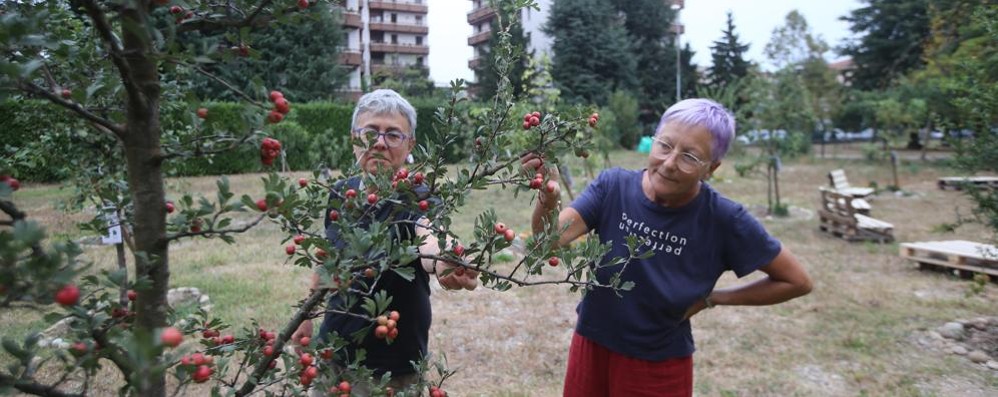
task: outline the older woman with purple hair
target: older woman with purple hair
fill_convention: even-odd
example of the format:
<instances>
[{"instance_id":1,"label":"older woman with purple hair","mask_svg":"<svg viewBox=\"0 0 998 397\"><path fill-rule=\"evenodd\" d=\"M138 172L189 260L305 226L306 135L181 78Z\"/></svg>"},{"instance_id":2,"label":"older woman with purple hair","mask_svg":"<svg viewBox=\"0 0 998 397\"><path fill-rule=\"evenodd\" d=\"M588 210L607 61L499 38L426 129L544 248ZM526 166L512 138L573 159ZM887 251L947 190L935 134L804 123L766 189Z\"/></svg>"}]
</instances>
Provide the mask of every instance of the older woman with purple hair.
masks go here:
<instances>
[{"instance_id":1,"label":"older woman with purple hair","mask_svg":"<svg viewBox=\"0 0 998 397\"><path fill-rule=\"evenodd\" d=\"M694 343L689 319L703 309L726 305L772 305L810 293L812 286L810 277L794 255L768 232L743 206L719 194L706 181L720 165L734 137L735 119L721 104L705 99L686 99L666 109L657 127L646 168L639 170L609 169L602 172L570 206L561 210L556 221L565 230L558 242L562 246L591 231L612 247L606 258L629 256L625 238L632 235L644 241L639 252L651 251L654 255L625 265L597 269L597 278L603 283L620 270L623 281L634 281L634 288L620 295L605 289L589 290L577 307L578 319L569 354L564 396L692 396ZM559 203L560 191L552 181L552 189L541 189L532 219L534 232L540 232ZM717 290L716 281L729 269L740 278L759 270L767 275L755 281ZM542 162L536 156L524 157L523 167L535 168ZM543 172L557 173L553 167Z\"/></svg>"}]
</instances>

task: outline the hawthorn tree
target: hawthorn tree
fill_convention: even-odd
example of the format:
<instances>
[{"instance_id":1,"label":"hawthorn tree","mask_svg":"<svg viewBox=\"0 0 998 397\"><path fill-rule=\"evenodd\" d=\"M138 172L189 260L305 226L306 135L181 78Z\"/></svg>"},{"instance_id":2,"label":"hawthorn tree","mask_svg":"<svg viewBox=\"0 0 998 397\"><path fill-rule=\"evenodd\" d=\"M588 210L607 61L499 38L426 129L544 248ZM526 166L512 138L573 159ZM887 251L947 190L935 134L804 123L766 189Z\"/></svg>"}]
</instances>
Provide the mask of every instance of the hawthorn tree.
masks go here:
<instances>
[{"instance_id":1,"label":"hawthorn tree","mask_svg":"<svg viewBox=\"0 0 998 397\"><path fill-rule=\"evenodd\" d=\"M93 159L75 175L80 198L116 209L133 268L132 273L82 261L82 249L71 242L46 242L44 230L13 203L18 187L16 164L4 159L0 166L0 234L0 306L51 310L47 323L69 319L68 347L40 352L37 333L20 341L4 338L2 347L16 359L0 376L0 388L47 396L82 396L93 390L93 380L107 364L121 375L120 394L152 396L179 395L192 383L211 382L213 393L243 396L254 393L303 395L311 387L329 388L331 392L349 391L351 382L369 384L376 394L391 395L386 378L375 379L370 371L354 365L338 379L315 367L316 357L329 358L358 335L333 335L326 344L297 341L305 351L297 356L283 352L292 334L305 319L361 306L371 326L363 331L391 340L379 327L407 314L385 310L392 297L374 292L382 274L391 271L410 278L412 269L401 266L416 258L446 260L480 272L482 285L500 290L529 285L566 285L574 291L608 287L621 292L632 286L617 276L602 282L594 277L597 266L617 266L631 258L601 260L609 249L594 240L555 251L556 225L527 239L525 256L510 270L493 267L491 258L513 240L491 210L477 216L473 236L456 236L451 230L451 217L472 190L498 186L527 193L547 182L519 168L519 158L525 153L542 153L552 167L563 153L585 154L599 116L579 107L570 115L540 114L512 115L514 103L507 73L521 55L511 50L508 26L500 27L497 93L486 110L471 114L458 105L464 98L464 81L452 82L450 100L434 114L440 141L423 143L413 151L418 160L407 169L363 177L379 193L362 196L334 188L347 178L361 174L358 168L345 169L338 177L289 180L271 168L281 153L281 142L266 136L264 125L280 123L294 106L282 92L258 85L244 91L210 72L208 66L235 56L255 56L241 50L235 38L280 22L314 6L309 0L277 0L217 2L74 0L4 3L0 23L4 53L0 92L11 98L41 98L85 120L102 138L99 152L91 146L65 148ZM170 246L181 240L216 237L228 243L263 222L273 222L285 232L288 263L312 269L320 276L319 287L301 299L285 325L274 331L253 326L236 329L202 311L185 316L172 311L166 300L170 277ZM169 163L231 151L242 144L259 146L261 167L268 172L257 195L235 198L225 177L219 179L214 197L186 195L175 202L165 201L164 170ZM431 256L418 252L419 240L392 244L390 223L374 223L366 229L354 226L378 206L392 203L424 213L443 253ZM188 90L184 81L168 77L200 74L229 89L248 104L241 124L223 132L202 122L212 116ZM451 173L437 150L455 142L461 134L473 134L470 161ZM346 247L334 250L321 229L325 218L340 225ZM438 364L439 379L432 385L424 380L400 396L429 387L438 396L451 373ZM415 185L424 185L440 204L432 206L416 193ZM163 120L164 109L187 110L186 120ZM329 294L342 294L347 306L325 307ZM546 266L563 266L565 276L541 277ZM95 218L81 227L85 230L106 230L104 219ZM640 241L630 239L631 257L640 256ZM513 7L537 6L530 0L509 0ZM167 390L167 375L177 379L176 390ZM196 43L178 43L185 37L205 38ZM448 236L462 242L454 247L444 245ZM425 374L430 363L416 363Z\"/></svg>"}]
</instances>

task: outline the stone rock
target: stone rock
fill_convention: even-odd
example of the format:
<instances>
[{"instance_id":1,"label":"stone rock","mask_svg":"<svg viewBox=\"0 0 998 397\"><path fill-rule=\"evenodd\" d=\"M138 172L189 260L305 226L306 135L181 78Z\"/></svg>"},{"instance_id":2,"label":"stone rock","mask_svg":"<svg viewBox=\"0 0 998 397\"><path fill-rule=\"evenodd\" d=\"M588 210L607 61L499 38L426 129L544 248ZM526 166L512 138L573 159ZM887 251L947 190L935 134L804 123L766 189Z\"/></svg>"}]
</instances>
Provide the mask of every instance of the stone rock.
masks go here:
<instances>
[{"instance_id":1,"label":"stone rock","mask_svg":"<svg viewBox=\"0 0 998 397\"><path fill-rule=\"evenodd\" d=\"M40 333L39 335L38 346L43 347L49 347L60 348L62 340L61 337L67 335L71 329L71 325L76 319L69 317L59 321Z\"/></svg>"},{"instance_id":2,"label":"stone rock","mask_svg":"<svg viewBox=\"0 0 998 397\"><path fill-rule=\"evenodd\" d=\"M998 361L988 361L986 364L987 367L994 370L998 370Z\"/></svg>"},{"instance_id":3,"label":"stone rock","mask_svg":"<svg viewBox=\"0 0 998 397\"><path fill-rule=\"evenodd\" d=\"M970 352L967 356L972 362L977 363L985 363L991 359L988 354L980 350L975 350Z\"/></svg>"},{"instance_id":4,"label":"stone rock","mask_svg":"<svg viewBox=\"0 0 998 397\"><path fill-rule=\"evenodd\" d=\"M932 339L936 340L940 340L944 339L942 335L939 332L931 330L927 332L929 333L928 334Z\"/></svg>"},{"instance_id":5,"label":"stone rock","mask_svg":"<svg viewBox=\"0 0 998 397\"><path fill-rule=\"evenodd\" d=\"M965 329L962 323L956 322L949 322L938 328L937 330L939 334L948 339L961 340L964 338L965 333Z\"/></svg>"},{"instance_id":6,"label":"stone rock","mask_svg":"<svg viewBox=\"0 0 998 397\"><path fill-rule=\"evenodd\" d=\"M168 305L173 308L176 308L180 306L194 305L198 303L202 295L198 288L190 287L181 287L179 288L174 288L169 290L167 296Z\"/></svg>"},{"instance_id":7,"label":"stone rock","mask_svg":"<svg viewBox=\"0 0 998 397\"><path fill-rule=\"evenodd\" d=\"M951 353L958 355L964 355L968 354L968 350L964 347L959 345L955 345L957 346L953 346L950 350Z\"/></svg>"}]
</instances>

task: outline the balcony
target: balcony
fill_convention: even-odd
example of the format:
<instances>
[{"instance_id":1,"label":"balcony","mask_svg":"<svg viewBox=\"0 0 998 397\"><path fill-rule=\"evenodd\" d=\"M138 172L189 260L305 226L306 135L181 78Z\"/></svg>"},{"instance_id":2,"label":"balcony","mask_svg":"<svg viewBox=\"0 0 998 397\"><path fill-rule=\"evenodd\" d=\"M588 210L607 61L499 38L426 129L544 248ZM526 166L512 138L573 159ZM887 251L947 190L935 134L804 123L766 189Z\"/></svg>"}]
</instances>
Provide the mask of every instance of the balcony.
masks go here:
<instances>
[{"instance_id":1,"label":"balcony","mask_svg":"<svg viewBox=\"0 0 998 397\"><path fill-rule=\"evenodd\" d=\"M425 1L419 0L391 0L389 1L369 1L368 5L371 10L385 10L418 13L428 13L428 6Z\"/></svg>"},{"instance_id":2,"label":"balcony","mask_svg":"<svg viewBox=\"0 0 998 397\"><path fill-rule=\"evenodd\" d=\"M380 31L393 32L417 34L428 34L428 27L424 24L405 24L395 23L375 22L373 19L369 25L369 29L372 31Z\"/></svg>"},{"instance_id":3,"label":"balcony","mask_svg":"<svg viewBox=\"0 0 998 397\"><path fill-rule=\"evenodd\" d=\"M402 73L405 69L418 67L419 68L425 69L425 65L409 64L405 64L401 63L372 63L370 66L372 74L376 74L381 73L394 75Z\"/></svg>"},{"instance_id":4,"label":"balcony","mask_svg":"<svg viewBox=\"0 0 998 397\"><path fill-rule=\"evenodd\" d=\"M473 70L477 69L481 66L482 62L482 58L480 57L476 57L471 59L468 61L468 67Z\"/></svg>"},{"instance_id":5,"label":"balcony","mask_svg":"<svg viewBox=\"0 0 998 397\"><path fill-rule=\"evenodd\" d=\"M681 24L677 24L673 23L675 24L670 25L670 33L674 34L678 34L680 35L685 34L685 25Z\"/></svg>"},{"instance_id":6,"label":"balcony","mask_svg":"<svg viewBox=\"0 0 998 397\"><path fill-rule=\"evenodd\" d=\"M356 11L348 11L346 9L343 13L343 21L342 25L347 27L354 28L358 28L362 27L362 23L360 14L356 13Z\"/></svg>"},{"instance_id":7,"label":"balcony","mask_svg":"<svg viewBox=\"0 0 998 397\"><path fill-rule=\"evenodd\" d=\"M339 63L343 65L354 66L360 66L362 63L362 57L360 52L347 50L342 50L338 55L339 59Z\"/></svg>"},{"instance_id":8,"label":"balcony","mask_svg":"<svg viewBox=\"0 0 998 397\"><path fill-rule=\"evenodd\" d=\"M397 53L408 54L417 54L426 55L429 53L429 49L427 45L403 44L392 44L380 42L370 42L370 48L371 52Z\"/></svg>"},{"instance_id":9,"label":"balcony","mask_svg":"<svg viewBox=\"0 0 998 397\"><path fill-rule=\"evenodd\" d=\"M467 19L468 23L472 25L476 25L480 23L488 20L497 14L491 6L485 6L480 8L473 10L467 14Z\"/></svg>"},{"instance_id":10,"label":"balcony","mask_svg":"<svg viewBox=\"0 0 998 397\"><path fill-rule=\"evenodd\" d=\"M475 46L483 43L487 43L491 37L491 30L487 30L473 35L468 38L468 46Z\"/></svg>"}]
</instances>

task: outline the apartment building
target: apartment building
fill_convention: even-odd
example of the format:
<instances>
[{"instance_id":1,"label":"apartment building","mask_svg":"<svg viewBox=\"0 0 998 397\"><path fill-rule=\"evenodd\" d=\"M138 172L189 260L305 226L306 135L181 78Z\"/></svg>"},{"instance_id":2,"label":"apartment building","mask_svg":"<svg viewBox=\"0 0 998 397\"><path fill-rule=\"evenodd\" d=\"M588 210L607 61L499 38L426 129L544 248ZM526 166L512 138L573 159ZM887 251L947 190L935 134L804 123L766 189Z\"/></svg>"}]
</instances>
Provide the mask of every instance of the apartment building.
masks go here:
<instances>
[{"instance_id":1,"label":"apartment building","mask_svg":"<svg viewBox=\"0 0 998 397\"><path fill-rule=\"evenodd\" d=\"M427 19L428 9L428 0L387 0L383 1L363 0L347 0L343 6L343 24L345 39L340 55L340 63L350 68L349 81L343 92L344 96L351 98L359 98L363 85L370 86L372 76L379 73L389 73L410 67L428 68L428 58L429 52Z\"/></svg>"},{"instance_id":2,"label":"apartment building","mask_svg":"<svg viewBox=\"0 0 998 397\"><path fill-rule=\"evenodd\" d=\"M474 71L478 69L483 61L483 54L487 52L491 36L492 23L496 15L496 11L490 6L488 0L471 0L473 4L472 10L467 15L467 21L472 27L472 34L468 39L468 45L473 47L473 57L468 62L468 67ZM554 0L538 0L540 10L522 9L520 15L525 34L529 37L528 51L533 51L535 56L549 53L551 49L552 39L540 30L547 21L550 7Z\"/></svg>"}]
</instances>

